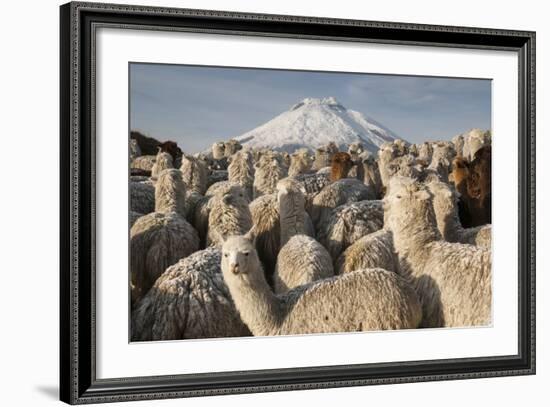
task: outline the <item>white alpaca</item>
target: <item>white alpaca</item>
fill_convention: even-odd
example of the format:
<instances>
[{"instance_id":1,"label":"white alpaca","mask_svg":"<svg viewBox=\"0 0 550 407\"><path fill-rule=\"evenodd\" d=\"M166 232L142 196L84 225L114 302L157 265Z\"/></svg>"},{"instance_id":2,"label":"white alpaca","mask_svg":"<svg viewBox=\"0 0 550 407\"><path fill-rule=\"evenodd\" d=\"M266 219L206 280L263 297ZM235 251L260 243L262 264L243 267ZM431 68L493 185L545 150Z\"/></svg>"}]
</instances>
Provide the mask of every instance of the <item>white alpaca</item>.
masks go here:
<instances>
[{"instance_id":1,"label":"white alpaca","mask_svg":"<svg viewBox=\"0 0 550 407\"><path fill-rule=\"evenodd\" d=\"M199 237L196 231L184 218L185 208L185 185L182 180L180 170L169 169L161 172L155 189L155 211L136 220L130 231L130 263L132 287L132 298L133 302L145 294L167 267L197 250L199 246Z\"/></svg>"},{"instance_id":2,"label":"white alpaca","mask_svg":"<svg viewBox=\"0 0 550 407\"><path fill-rule=\"evenodd\" d=\"M290 156L290 164L288 172L288 177L293 177L302 174L310 173L313 162L313 160L309 153L308 149L303 148L296 151Z\"/></svg>"},{"instance_id":3,"label":"white alpaca","mask_svg":"<svg viewBox=\"0 0 550 407\"><path fill-rule=\"evenodd\" d=\"M418 151L418 159L427 163L431 163L433 151L432 144L428 142L424 142L419 146Z\"/></svg>"},{"instance_id":4,"label":"white alpaca","mask_svg":"<svg viewBox=\"0 0 550 407\"><path fill-rule=\"evenodd\" d=\"M432 159L428 169L434 171L438 174L440 179L444 182L448 182L449 176L451 169L452 162L456 154L454 146L451 142L438 142L433 144Z\"/></svg>"},{"instance_id":5,"label":"white alpaca","mask_svg":"<svg viewBox=\"0 0 550 407\"><path fill-rule=\"evenodd\" d=\"M252 218L250 213L248 200L244 191L240 185L233 185L226 189L219 190L213 197L211 201L208 205L210 209L208 219L207 245L221 245L224 239L233 235L241 235L252 227Z\"/></svg>"},{"instance_id":6,"label":"white alpaca","mask_svg":"<svg viewBox=\"0 0 550 407\"><path fill-rule=\"evenodd\" d=\"M220 160L224 158L225 154L225 146L224 142L217 142L212 145L211 151L212 153L212 158L215 160Z\"/></svg>"},{"instance_id":7,"label":"white alpaca","mask_svg":"<svg viewBox=\"0 0 550 407\"><path fill-rule=\"evenodd\" d=\"M350 154L351 160L355 162L359 160L360 159L360 155L365 151L364 148L363 144L360 142L357 142L350 144L348 148L348 153Z\"/></svg>"},{"instance_id":8,"label":"white alpaca","mask_svg":"<svg viewBox=\"0 0 550 407\"><path fill-rule=\"evenodd\" d=\"M398 272L397 256L394 252L392 233L388 230L383 229L367 235L361 238L348 247L338 258L335 263L336 265L337 274L342 274L365 268L381 268L390 271Z\"/></svg>"},{"instance_id":9,"label":"white alpaca","mask_svg":"<svg viewBox=\"0 0 550 407\"><path fill-rule=\"evenodd\" d=\"M246 150L240 150L228 159L230 162L228 168L228 181L239 184L245 191L250 201L253 194L254 172L253 157L251 152Z\"/></svg>"},{"instance_id":10,"label":"white alpaca","mask_svg":"<svg viewBox=\"0 0 550 407\"><path fill-rule=\"evenodd\" d=\"M469 228L463 228L458 217L458 197L455 191L447 184L437 181L426 184L433 195L433 205L438 228L441 234L446 241L470 244L490 249L491 247L491 225L487 225Z\"/></svg>"},{"instance_id":11,"label":"white alpaca","mask_svg":"<svg viewBox=\"0 0 550 407\"><path fill-rule=\"evenodd\" d=\"M459 134L459 135L454 136L451 141L453 142L457 157L462 157L463 155L464 143L465 145L464 135Z\"/></svg>"},{"instance_id":12,"label":"white alpaca","mask_svg":"<svg viewBox=\"0 0 550 407\"><path fill-rule=\"evenodd\" d=\"M139 145L135 139L130 139L129 148L130 153L129 155L130 159L130 163L136 158L142 155Z\"/></svg>"},{"instance_id":13,"label":"white alpaca","mask_svg":"<svg viewBox=\"0 0 550 407\"><path fill-rule=\"evenodd\" d=\"M363 183L373 191L376 199L381 199L383 192L383 187L380 175L378 164L374 156L370 155L362 159L363 173Z\"/></svg>"},{"instance_id":14,"label":"white alpaca","mask_svg":"<svg viewBox=\"0 0 550 407\"><path fill-rule=\"evenodd\" d=\"M221 251L214 247L196 252L168 268L157 280L151 289L136 305L132 313L131 326L131 341L169 340L249 336L250 332L241 320L235 307L221 273Z\"/></svg>"},{"instance_id":15,"label":"white alpaca","mask_svg":"<svg viewBox=\"0 0 550 407\"><path fill-rule=\"evenodd\" d=\"M274 193L276 189L277 182L286 176L286 172L282 163L281 157L274 153L267 153L262 155L255 169L255 176L253 186L253 191L254 199L262 195Z\"/></svg>"},{"instance_id":16,"label":"white alpaca","mask_svg":"<svg viewBox=\"0 0 550 407\"><path fill-rule=\"evenodd\" d=\"M338 148L335 143L332 142L324 146L317 148L315 152L315 157L314 161L312 165L312 169L316 171L324 167L331 165L332 157L337 151L338 153Z\"/></svg>"},{"instance_id":17,"label":"white alpaca","mask_svg":"<svg viewBox=\"0 0 550 407\"><path fill-rule=\"evenodd\" d=\"M174 168L173 158L168 152L164 152L159 149L159 151L157 154L155 162L151 170L151 178L154 180L158 179L160 173L164 170Z\"/></svg>"},{"instance_id":18,"label":"white alpaca","mask_svg":"<svg viewBox=\"0 0 550 407\"><path fill-rule=\"evenodd\" d=\"M384 219L382 201L376 200L368 200L342 205L336 208L331 212L327 222L320 225L317 235L319 241L328 251L335 261L345 249L364 236L377 231L383 227L384 223Z\"/></svg>"},{"instance_id":19,"label":"white alpaca","mask_svg":"<svg viewBox=\"0 0 550 407\"><path fill-rule=\"evenodd\" d=\"M420 306L415 292L405 279L394 273L379 269L360 270L355 272L318 281L297 287L283 294L275 295L271 290L266 280L253 243L249 236L236 236L229 238L222 246L222 274L241 318L255 336L302 334L416 328L421 320Z\"/></svg>"},{"instance_id":20,"label":"white alpaca","mask_svg":"<svg viewBox=\"0 0 550 407\"><path fill-rule=\"evenodd\" d=\"M278 199L276 194L267 194L259 197L250 203L249 207L251 212L254 229L256 233L256 247L267 277L269 282L271 282L271 277L274 271L278 253L281 247L280 230L281 231ZM304 215L305 233L308 236L315 237L314 227L309 216L306 212Z\"/></svg>"},{"instance_id":21,"label":"white alpaca","mask_svg":"<svg viewBox=\"0 0 550 407\"><path fill-rule=\"evenodd\" d=\"M463 135L464 139L463 154L464 157L471 161L475 158L475 154L478 150L487 145L491 145L491 133L489 130L485 131L480 129L473 129Z\"/></svg>"},{"instance_id":22,"label":"white alpaca","mask_svg":"<svg viewBox=\"0 0 550 407\"><path fill-rule=\"evenodd\" d=\"M148 179L144 181L132 181L129 183L130 203L130 210L138 213L145 214L153 212L155 207L155 186L151 180Z\"/></svg>"},{"instance_id":23,"label":"white alpaca","mask_svg":"<svg viewBox=\"0 0 550 407\"><path fill-rule=\"evenodd\" d=\"M189 191L192 191L202 195L205 193L207 184L208 172L205 162L192 156L183 156L180 169L182 173L183 179Z\"/></svg>"},{"instance_id":24,"label":"white alpaca","mask_svg":"<svg viewBox=\"0 0 550 407\"><path fill-rule=\"evenodd\" d=\"M206 186L207 184L207 189L211 187L213 185L219 182L227 181L228 179L228 171L226 170L217 170L213 169L215 170L209 170L208 173L207 181Z\"/></svg>"},{"instance_id":25,"label":"white alpaca","mask_svg":"<svg viewBox=\"0 0 550 407\"><path fill-rule=\"evenodd\" d=\"M297 182L288 178L279 182L277 186L279 207L280 223L281 249L278 255L273 280L275 293L285 292L290 289L310 282L329 277L334 275L331 257L324 247L312 237L306 235L306 223L305 198Z\"/></svg>"},{"instance_id":26,"label":"white alpaca","mask_svg":"<svg viewBox=\"0 0 550 407\"><path fill-rule=\"evenodd\" d=\"M130 168L133 169L138 169L146 171L152 171L152 169L155 163L156 157L157 156L151 155L142 155L137 157L136 157L131 161Z\"/></svg>"},{"instance_id":27,"label":"white alpaca","mask_svg":"<svg viewBox=\"0 0 550 407\"><path fill-rule=\"evenodd\" d=\"M230 141L225 142L225 149L224 153L225 157L229 157L236 153L238 151L242 149L242 146L237 140L233 139L228 140Z\"/></svg>"},{"instance_id":28,"label":"white alpaca","mask_svg":"<svg viewBox=\"0 0 550 407\"><path fill-rule=\"evenodd\" d=\"M442 241L440 233L437 229L431 194L426 188L409 178L396 177L392 179L386 201L385 219L388 227L393 233L394 245L399 258L400 272L412 276L423 307L423 327L448 327L488 325L491 321L491 304L492 300L491 275L491 251L474 246Z\"/></svg>"},{"instance_id":29,"label":"white alpaca","mask_svg":"<svg viewBox=\"0 0 550 407\"><path fill-rule=\"evenodd\" d=\"M328 222L330 216L333 209L341 205L364 200L375 199L375 192L362 182L356 179L344 178L332 183L328 185L313 198L312 202L311 211L310 211L313 223L318 232L320 226Z\"/></svg>"}]
</instances>

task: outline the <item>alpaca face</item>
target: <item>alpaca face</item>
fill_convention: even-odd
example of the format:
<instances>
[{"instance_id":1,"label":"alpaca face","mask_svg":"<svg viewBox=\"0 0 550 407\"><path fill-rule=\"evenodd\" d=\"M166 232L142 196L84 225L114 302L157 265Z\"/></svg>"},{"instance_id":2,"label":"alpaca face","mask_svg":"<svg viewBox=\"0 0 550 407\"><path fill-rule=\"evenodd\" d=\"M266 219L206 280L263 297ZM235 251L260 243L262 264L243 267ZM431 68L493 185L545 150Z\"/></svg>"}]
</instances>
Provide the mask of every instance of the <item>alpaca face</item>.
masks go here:
<instances>
[{"instance_id":1,"label":"alpaca face","mask_svg":"<svg viewBox=\"0 0 550 407\"><path fill-rule=\"evenodd\" d=\"M401 228L411 221L421 221L430 204L431 195L425 188L411 178L397 176L391 179L388 191L384 200L385 221L392 230L395 228Z\"/></svg>"},{"instance_id":2,"label":"alpaca face","mask_svg":"<svg viewBox=\"0 0 550 407\"><path fill-rule=\"evenodd\" d=\"M353 162L350 155L348 153L342 152L337 152L333 157L332 161L333 165L338 166L341 170L345 177L353 165Z\"/></svg>"},{"instance_id":3,"label":"alpaca face","mask_svg":"<svg viewBox=\"0 0 550 407\"><path fill-rule=\"evenodd\" d=\"M259 263L256 250L252 241L243 236L232 236L225 241L222 247L222 258L221 267L225 279L232 280L239 278L247 278L245 276L255 271L255 265Z\"/></svg>"},{"instance_id":4,"label":"alpaca face","mask_svg":"<svg viewBox=\"0 0 550 407\"><path fill-rule=\"evenodd\" d=\"M449 185L445 183L437 181L433 181L427 185L429 189L432 192L434 199L433 198L434 208L440 211L444 214L451 214L454 210L455 195L453 191Z\"/></svg>"}]
</instances>

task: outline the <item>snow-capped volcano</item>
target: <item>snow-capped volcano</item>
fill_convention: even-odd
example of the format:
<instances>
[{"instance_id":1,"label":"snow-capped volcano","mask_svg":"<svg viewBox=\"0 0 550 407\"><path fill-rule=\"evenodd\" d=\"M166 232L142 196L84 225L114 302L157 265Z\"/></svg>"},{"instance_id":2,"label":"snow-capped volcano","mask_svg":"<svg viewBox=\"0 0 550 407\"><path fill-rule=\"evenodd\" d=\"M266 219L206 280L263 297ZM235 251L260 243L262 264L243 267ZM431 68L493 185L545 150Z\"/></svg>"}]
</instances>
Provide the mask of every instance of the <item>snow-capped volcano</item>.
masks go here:
<instances>
[{"instance_id":1,"label":"snow-capped volcano","mask_svg":"<svg viewBox=\"0 0 550 407\"><path fill-rule=\"evenodd\" d=\"M315 98L307 98L296 104L286 111L264 124L236 138L245 146L256 148L269 148L280 151L292 152L298 148L305 147L311 149L333 142L337 144L341 150L346 150L351 143L362 142L365 148L374 154L382 144L399 138L393 132L359 112L348 109L342 105L333 97L319 99Z\"/></svg>"}]
</instances>

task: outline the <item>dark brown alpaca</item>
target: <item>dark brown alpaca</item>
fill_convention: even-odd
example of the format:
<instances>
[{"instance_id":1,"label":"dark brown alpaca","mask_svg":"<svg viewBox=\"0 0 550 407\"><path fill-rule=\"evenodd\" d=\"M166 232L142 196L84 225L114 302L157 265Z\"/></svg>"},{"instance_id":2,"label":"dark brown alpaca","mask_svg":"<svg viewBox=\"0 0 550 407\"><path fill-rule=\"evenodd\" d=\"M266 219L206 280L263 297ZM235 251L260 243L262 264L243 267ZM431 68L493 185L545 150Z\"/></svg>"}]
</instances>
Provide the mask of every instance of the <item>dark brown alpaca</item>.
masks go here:
<instances>
[{"instance_id":1,"label":"dark brown alpaca","mask_svg":"<svg viewBox=\"0 0 550 407\"><path fill-rule=\"evenodd\" d=\"M473 161L470 164L470 174L467 181L467 190L470 200L471 226L477 226L491 223L491 146L484 146L475 153Z\"/></svg>"},{"instance_id":2,"label":"dark brown alpaca","mask_svg":"<svg viewBox=\"0 0 550 407\"><path fill-rule=\"evenodd\" d=\"M354 164L349 154L345 152L338 152L333 155L331 165L331 171L330 180L333 182L347 177L348 173Z\"/></svg>"},{"instance_id":3,"label":"dark brown alpaca","mask_svg":"<svg viewBox=\"0 0 550 407\"><path fill-rule=\"evenodd\" d=\"M179 160L182 156L182 150L178 147L176 142L171 141L167 141L162 143L159 145L161 151L169 153L172 157L174 161Z\"/></svg>"},{"instance_id":4,"label":"dark brown alpaca","mask_svg":"<svg viewBox=\"0 0 550 407\"><path fill-rule=\"evenodd\" d=\"M460 195L458 206L459 212L459 217L463 227L474 227L491 223L491 146L485 146L476 152L473 161L469 162L462 157L457 157L453 162L453 176L455 187Z\"/></svg>"},{"instance_id":5,"label":"dark brown alpaca","mask_svg":"<svg viewBox=\"0 0 550 407\"><path fill-rule=\"evenodd\" d=\"M454 158L452 166L452 172L455 188L459 192L460 196L458 204L459 218L464 228L471 224L471 218L469 206L470 201L467 189L467 183L470 171L469 170L469 162L462 156Z\"/></svg>"}]
</instances>

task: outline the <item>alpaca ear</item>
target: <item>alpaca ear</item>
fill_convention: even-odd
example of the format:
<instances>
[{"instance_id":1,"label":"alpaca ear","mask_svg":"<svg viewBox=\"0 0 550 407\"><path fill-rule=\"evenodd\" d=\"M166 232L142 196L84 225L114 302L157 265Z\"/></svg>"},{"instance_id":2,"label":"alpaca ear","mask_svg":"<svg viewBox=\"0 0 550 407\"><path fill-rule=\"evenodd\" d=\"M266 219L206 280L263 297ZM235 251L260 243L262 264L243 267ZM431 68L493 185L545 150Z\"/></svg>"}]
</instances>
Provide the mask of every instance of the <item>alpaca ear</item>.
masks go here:
<instances>
[{"instance_id":1,"label":"alpaca ear","mask_svg":"<svg viewBox=\"0 0 550 407\"><path fill-rule=\"evenodd\" d=\"M249 231L244 235L244 238L248 240L254 245L255 245L256 241L256 229L254 224Z\"/></svg>"}]
</instances>

